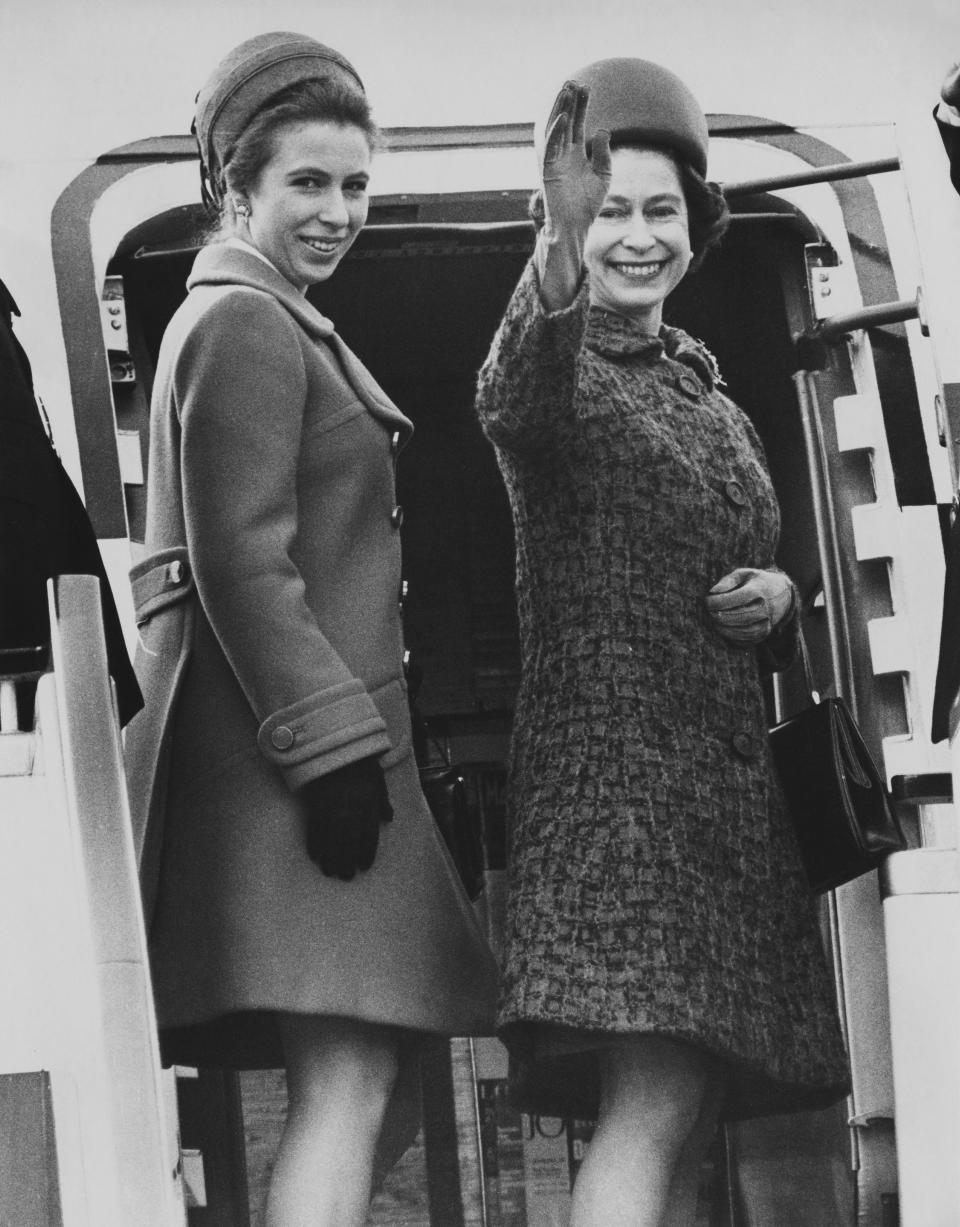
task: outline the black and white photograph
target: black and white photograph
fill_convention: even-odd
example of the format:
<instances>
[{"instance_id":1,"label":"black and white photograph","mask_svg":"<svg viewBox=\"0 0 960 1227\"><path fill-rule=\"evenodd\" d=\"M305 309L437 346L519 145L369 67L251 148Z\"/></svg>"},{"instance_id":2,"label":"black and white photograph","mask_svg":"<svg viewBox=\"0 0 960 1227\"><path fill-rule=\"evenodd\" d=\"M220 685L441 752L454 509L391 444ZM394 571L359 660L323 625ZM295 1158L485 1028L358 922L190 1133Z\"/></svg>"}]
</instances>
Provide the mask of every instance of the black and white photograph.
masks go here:
<instances>
[{"instance_id":1,"label":"black and white photograph","mask_svg":"<svg viewBox=\"0 0 960 1227\"><path fill-rule=\"evenodd\" d=\"M960 1227L960 11L955 0L633 0L0 0L0 1227Z\"/></svg>"}]
</instances>

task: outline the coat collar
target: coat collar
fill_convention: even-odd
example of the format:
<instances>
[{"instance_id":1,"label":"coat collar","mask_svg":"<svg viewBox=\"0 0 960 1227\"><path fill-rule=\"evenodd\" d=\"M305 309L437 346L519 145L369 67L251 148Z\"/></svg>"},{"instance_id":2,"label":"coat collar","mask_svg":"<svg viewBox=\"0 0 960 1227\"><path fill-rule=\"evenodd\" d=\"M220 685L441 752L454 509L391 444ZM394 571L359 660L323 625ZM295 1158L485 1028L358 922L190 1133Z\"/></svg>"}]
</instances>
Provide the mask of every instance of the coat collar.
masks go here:
<instances>
[{"instance_id":1,"label":"coat collar","mask_svg":"<svg viewBox=\"0 0 960 1227\"><path fill-rule=\"evenodd\" d=\"M188 290L200 285L240 285L267 292L280 301L310 335L328 340L334 333L334 324L318 311L271 264L242 248L216 243L201 249L196 258L187 282Z\"/></svg>"},{"instance_id":2,"label":"coat collar","mask_svg":"<svg viewBox=\"0 0 960 1227\"><path fill-rule=\"evenodd\" d=\"M612 358L643 357L653 363L663 356L682 363L692 369L710 390L723 383L715 357L701 342L680 329L662 325L659 334L653 335L644 332L629 318L593 305L589 312L585 344L593 351Z\"/></svg>"},{"instance_id":3,"label":"coat collar","mask_svg":"<svg viewBox=\"0 0 960 1227\"><path fill-rule=\"evenodd\" d=\"M336 333L333 323L323 315L270 264L255 254L240 247L217 243L201 249L196 258L187 282L188 291L200 285L221 285L244 286L268 293L278 300L311 337L325 341L334 348L345 376L357 394L373 414L400 434L401 444L405 443L413 431L412 423L392 402L369 372Z\"/></svg>"}]
</instances>

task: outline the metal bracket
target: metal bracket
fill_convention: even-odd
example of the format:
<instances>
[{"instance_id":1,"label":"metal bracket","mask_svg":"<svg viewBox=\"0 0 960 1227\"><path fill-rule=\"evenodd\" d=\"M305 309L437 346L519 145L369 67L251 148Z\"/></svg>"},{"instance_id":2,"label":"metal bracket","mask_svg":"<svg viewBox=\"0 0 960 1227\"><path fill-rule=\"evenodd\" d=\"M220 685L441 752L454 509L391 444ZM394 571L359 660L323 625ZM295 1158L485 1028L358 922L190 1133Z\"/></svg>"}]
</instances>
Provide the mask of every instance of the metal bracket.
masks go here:
<instances>
[{"instance_id":1,"label":"metal bracket","mask_svg":"<svg viewBox=\"0 0 960 1227\"><path fill-rule=\"evenodd\" d=\"M136 377L133 363L130 355L122 276L106 276L101 296L101 319L105 346L107 350L112 383L133 383Z\"/></svg>"},{"instance_id":2,"label":"metal bracket","mask_svg":"<svg viewBox=\"0 0 960 1227\"><path fill-rule=\"evenodd\" d=\"M826 318L837 309L835 303L836 296L835 289L840 262L836 250L827 242L805 244L804 252L807 274L807 279L812 315L818 320Z\"/></svg>"}]
</instances>

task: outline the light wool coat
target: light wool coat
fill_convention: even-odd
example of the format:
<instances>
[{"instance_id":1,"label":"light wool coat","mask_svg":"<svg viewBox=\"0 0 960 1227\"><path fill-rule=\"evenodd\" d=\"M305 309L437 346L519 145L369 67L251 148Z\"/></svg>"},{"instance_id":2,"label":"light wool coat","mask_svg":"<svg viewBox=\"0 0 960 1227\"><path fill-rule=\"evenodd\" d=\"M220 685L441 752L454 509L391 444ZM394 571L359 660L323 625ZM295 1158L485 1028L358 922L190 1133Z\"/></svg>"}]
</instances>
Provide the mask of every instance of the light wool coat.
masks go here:
<instances>
[{"instance_id":1,"label":"light wool coat","mask_svg":"<svg viewBox=\"0 0 960 1227\"><path fill-rule=\"evenodd\" d=\"M144 886L158 1015L169 1057L209 1064L270 1064L279 1059L272 1017L276 1010L346 1016L427 1032L465 1035L491 1029L496 968L420 791L401 665L400 540L395 509L394 459L412 428L322 316L277 272L250 252L217 245L200 252L188 282L189 294L165 333L154 388L145 562L132 574L142 640L136 663L148 706L128 732L128 772ZM383 828L375 866L348 883L325 877L306 855L303 809L295 790L305 782L371 753L380 756L396 818Z\"/></svg>"}]
</instances>

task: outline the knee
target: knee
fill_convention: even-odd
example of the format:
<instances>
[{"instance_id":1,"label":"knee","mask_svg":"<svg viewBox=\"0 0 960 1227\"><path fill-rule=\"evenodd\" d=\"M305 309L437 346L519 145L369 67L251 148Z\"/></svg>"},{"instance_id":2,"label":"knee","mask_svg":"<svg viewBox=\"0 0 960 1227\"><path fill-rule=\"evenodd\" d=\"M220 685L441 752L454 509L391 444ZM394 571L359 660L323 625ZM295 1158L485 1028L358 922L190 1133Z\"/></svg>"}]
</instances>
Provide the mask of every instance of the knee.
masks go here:
<instances>
[{"instance_id":1,"label":"knee","mask_svg":"<svg viewBox=\"0 0 960 1227\"><path fill-rule=\"evenodd\" d=\"M698 1119L701 1099L699 1095L682 1093L674 1089L657 1094L649 1094L633 1105L632 1131L651 1149L668 1156L678 1153L683 1148L694 1129Z\"/></svg>"},{"instance_id":2,"label":"knee","mask_svg":"<svg viewBox=\"0 0 960 1227\"><path fill-rule=\"evenodd\" d=\"M287 1030L297 1034L285 1043L288 1092L291 1110L330 1114L348 1113L356 1119L367 1119L378 1125L395 1085L399 1070L399 1048L396 1036L388 1029L348 1020L315 1020L315 1024L296 1025Z\"/></svg>"},{"instance_id":3,"label":"knee","mask_svg":"<svg viewBox=\"0 0 960 1227\"><path fill-rule=\"evenodd\" d=\"M604 1064L602 1076L601 1117L622 1136L632 1136L635 1145L668 1154L681 1148L697 1124L703 1103L708 1081L707 1065L695 1049L665 1041L652 1041L613 1054Z\"/></svg>"},{"instance_id":4,"label":"knee","mask_svg":"<svg viewBox=\"0 0 960 1227\"><path fill-rule=\"evenodd\" d=\"M352 1036L347 1042L336 1045L330 1055L331 1059L325 1073L333 1082L351 1088L360 1102L376 1105L387 1100L396 1082L399 1066L397 1046L390 1037L380 1037Z\"/></svg>"}]
</instances>

